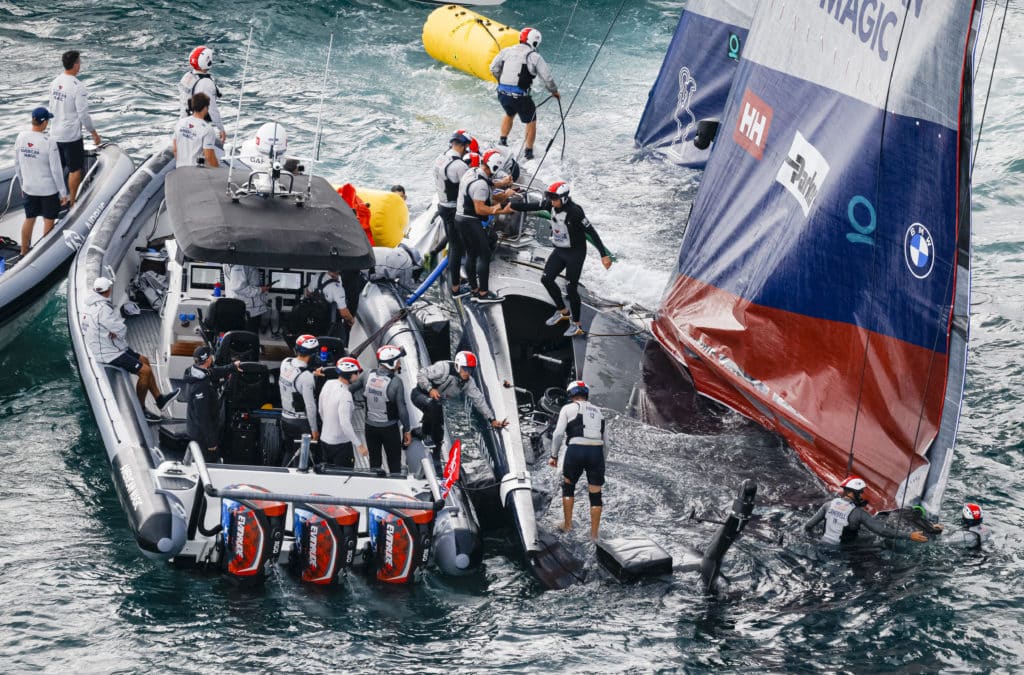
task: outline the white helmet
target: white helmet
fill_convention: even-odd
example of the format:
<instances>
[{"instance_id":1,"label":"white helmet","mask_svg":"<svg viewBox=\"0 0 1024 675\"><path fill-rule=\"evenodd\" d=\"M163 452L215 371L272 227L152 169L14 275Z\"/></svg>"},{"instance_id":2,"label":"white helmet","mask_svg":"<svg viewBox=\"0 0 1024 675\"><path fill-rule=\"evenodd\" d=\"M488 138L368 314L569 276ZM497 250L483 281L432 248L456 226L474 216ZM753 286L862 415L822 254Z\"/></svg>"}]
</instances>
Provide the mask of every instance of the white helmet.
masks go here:
<instances>
[{"instance_id":1,"label":"white helmet","mask_svg":"<svg viewBox=\"0 0 1024 675\"><path fill-rule=\"evenodd\" d=\"M484 154L482 158L482 164L488 168L493 173L499 170L504 165L504 159L499 151L495 150L490 150Z\"/></svg>"},{"instance_id":2,"label":"white helmet","mask_svg":"<svg viewBox=\"0 0 1024 675\"><path fill-rule=\"evenodd\" d=\"M376 353L378 363L383 367L389 370L395 370L401 357L405 354L403 349L389 344L380 347Z\"/></svg>"},{"instance_id":3,"label":"white helmet","mask_svg":"<svg viewBox=\"0 0 1024 675\"><path fill-rule=\"evenodd\" d=\"M283 126L275 122L269 122L262 125L256 133L254 140L256 149L260 154L265 156L280 157L286 152L288 144L287 133Z\"/></svg>"},{"instance_id":4,"label":"white helmet","mask_svg":"<svg viewBox=\"0 0 1024 675\"><path fill-rule=\"evenodd\" d=\"M209 70L213 63L213 50L205 46L198 46L190 53L189 62L193 69L202 71Z\"/></svg>"},{"instance_id":5,"label":"white helmet","mask_svg":"<svg viewBox=\"0 0 1024 675\"><path fill-rule=\"evenodd\" d=\"M335 362L339 372L346 375L350 375L354 373L361 373L362 369L358 360L352 357L344 357Z\"/></svg>"},{"instance_id":6,"label":"white helmet","mask_svg":"<svg viewBox=\"0 0 1024 675\"><path fill-rule=\"evenodd\" d=\"M458 367L464 369L469 369L476 368L478 364L475 354L469 351L459 351L455 357L455 362Z\"/></svg>"},{"instance_id":7,"label":"white helmet","mask_svg":"<svg viewBox=\"0 0 1024 675\"><path fill-rule=\"evenodd\" d=\"M520 43L527 44L535 49L538 48L542 40L541 32L534 28L526 27L520 33Z\"/></svg>"},{"instance_id":8,"label":"white helmet","mask_svg":"<svg viewBox=\"0 0 1024 675\"><path fill-rule=\"evenodd\" d=\"M860 492L867 488L866 482L858 476L850 476L839 485L845 490L856 492Z\"/></svg>"}]
</instances>

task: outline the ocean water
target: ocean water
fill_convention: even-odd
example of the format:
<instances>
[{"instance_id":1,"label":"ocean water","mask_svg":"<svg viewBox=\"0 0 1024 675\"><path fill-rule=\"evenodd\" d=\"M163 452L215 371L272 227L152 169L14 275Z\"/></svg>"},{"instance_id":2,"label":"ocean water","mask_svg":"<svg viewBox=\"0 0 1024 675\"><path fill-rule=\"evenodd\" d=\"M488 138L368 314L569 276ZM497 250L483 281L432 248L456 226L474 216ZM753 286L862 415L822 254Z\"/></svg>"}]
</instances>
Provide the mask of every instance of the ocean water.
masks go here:
<instances>
[{"instance_id":1,"label":"ocean water","mask_svg":"<svg viewBox=\"0 0 1024 675\"><path fill-rule=\"evenodd\" d=\"M735 418L724 419L725 433L709 437L667 433L615 418L604 533L646 533L675 553L707 541L715 526L689 519L689 513L723 511L743 478L759 480L758 515L728 557L729 595L709 601L686 573L647 583L620 586L601 573L580 530L568 544L588 559L589 582L561 592L542 592L519 562L510 531L489 534L484 567L476 577L454 581L433 573L413 589L382 589L358 577L328 592L305 588L283 575L258 590L240 591L220 577L176 570L144 559L136 550L111 482L103 447L78 379L67 331L65 289L59 288L34 323L0 357L0 669L6 672L269 671L317 672L642 671L1016 671L1024 667L1024 544L1021 537L1024 433L1024 126L1019 113L1024 90L1024 8L1013 0L996 67L994 30L979 71L978 117L990 76L994 78L974 179L974 287L967 394L943 519L955 523L963 499L982 502L997 537L983 554L904 544L828 555L802 536L799 526L826 492L776 439ZM414 213L430 202L430 163L455 127L494 138L500 114L489 86L432 61L422 50L419 32L431 7L414 1L200 3L190 0L25 3L0 0L0 152L9 163L14 138L45 93L64 49L80 48L99 132L141 161L173 126L177 83L193 45L210 44L232 130L249 27L255 27L239 133L244 136L268 119L285 123L296 154L312 153L328 39L335 34L324 113L321 174L367 186L406 185ZM700 176L637 157L631 138L682 6L678 0L629 0L569 114L564 161L556 141L544 175L565 177L620 262L608 272L589 260L583 281L603 296L655 306L675 258L681 226ZM509 0L487 14L511 26L533 25L545 33L543 49L569 105L619 3L614 0ZM538 148L545 148L559 118L552 102L541 109ZM555 474L539 473L538 484L554 486ZM558 516L551 507L541 521L550 528Z\"/></svg>"}]
</instances>

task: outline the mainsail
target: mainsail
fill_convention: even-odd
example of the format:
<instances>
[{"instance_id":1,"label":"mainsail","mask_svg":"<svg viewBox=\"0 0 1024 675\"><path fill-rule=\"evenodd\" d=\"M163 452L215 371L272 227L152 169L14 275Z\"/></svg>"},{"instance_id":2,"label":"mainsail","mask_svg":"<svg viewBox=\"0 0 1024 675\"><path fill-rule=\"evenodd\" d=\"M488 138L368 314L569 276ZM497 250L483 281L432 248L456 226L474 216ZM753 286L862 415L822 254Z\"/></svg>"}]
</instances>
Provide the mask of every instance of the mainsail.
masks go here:
<instances>
[{"instance_id":1,"label":"mainsail","mask_svg":"<svg viewBox=\"0 0 1024 675\"><path fill-rule=\"evenodd\" d=\"M683 166L702 168L706 163L710 149L700 150L693 145L699 120L721 118L736 69L758 0L691 0L683 12L657 78L649 94L647 104L635 135L636 145L654 149L670 161Z\"/></svg>"},{"instance_id":2,"label":"mainsail","mask_svg":"<svg viewBox=\"0 0 1024 675\"><path fill-rule=\"evenodd\" d=\"M966 358L969 301L972 57L981 2L976 0L864 2L837 0L773 0L759 5L717 138L687 226L675 274L653 327L660 342L688 367L699 390L780 433L814 472L831 486L853 472L867 479L872 510L885 511L919 503L936 513L945 487L959 415Z\"/></svg>"}]
</instances>

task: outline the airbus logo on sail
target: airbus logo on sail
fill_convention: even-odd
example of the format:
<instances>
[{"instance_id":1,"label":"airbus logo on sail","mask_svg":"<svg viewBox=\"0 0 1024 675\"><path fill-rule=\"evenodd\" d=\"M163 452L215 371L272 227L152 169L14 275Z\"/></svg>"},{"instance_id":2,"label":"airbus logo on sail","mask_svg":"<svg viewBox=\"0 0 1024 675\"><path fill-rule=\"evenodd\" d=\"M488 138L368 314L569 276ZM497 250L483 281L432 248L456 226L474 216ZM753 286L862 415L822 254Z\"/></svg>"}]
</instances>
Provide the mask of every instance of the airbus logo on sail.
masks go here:
<instances>
[{"instance_id":1,"label":"airbus logo on sail","mask_svg":"<svg viewBox=\"0 0 1024 675\"><path fill-rule=\"evenodd\" d=\"M783 185L797 200L805 216L809 215L810 208L814 203L829 172L830 166L821 153L797 131L790 149L776 176L776 181Z\"/></svg>"},{"instance_id":2,"label":"airbus logo on sail","mask_svg":"<svg viewBox=\"0 0 1024 675\"><path fill-rule=\"evenodd\" d=\"M741 102L740 111L733 137L735 142L759 162L763 157L774 110L748 88L745 92Z\"/></svg>"}]
</instances>

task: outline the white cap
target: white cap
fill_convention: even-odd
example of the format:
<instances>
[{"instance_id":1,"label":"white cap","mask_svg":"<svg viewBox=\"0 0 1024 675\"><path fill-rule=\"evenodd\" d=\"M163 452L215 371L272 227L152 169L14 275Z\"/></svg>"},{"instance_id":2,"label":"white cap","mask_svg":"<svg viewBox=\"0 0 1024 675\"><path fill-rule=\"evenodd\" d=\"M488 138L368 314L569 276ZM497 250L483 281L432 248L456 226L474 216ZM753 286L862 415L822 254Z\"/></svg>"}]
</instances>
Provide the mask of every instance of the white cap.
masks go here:
<instances>
[{"instance_id":1,"label":"white cap","mask_svg":"<svg viewBox=\"0 0 1024 675\"><path fill-rule=\"evenodd\" d=\"M97 292L101 293L105 292L111 288L113 283L110 279L101 276L96 278L93 284L93 289Z\"/></svg>"}]
</instances>

